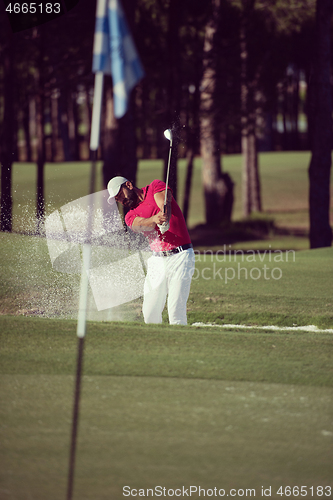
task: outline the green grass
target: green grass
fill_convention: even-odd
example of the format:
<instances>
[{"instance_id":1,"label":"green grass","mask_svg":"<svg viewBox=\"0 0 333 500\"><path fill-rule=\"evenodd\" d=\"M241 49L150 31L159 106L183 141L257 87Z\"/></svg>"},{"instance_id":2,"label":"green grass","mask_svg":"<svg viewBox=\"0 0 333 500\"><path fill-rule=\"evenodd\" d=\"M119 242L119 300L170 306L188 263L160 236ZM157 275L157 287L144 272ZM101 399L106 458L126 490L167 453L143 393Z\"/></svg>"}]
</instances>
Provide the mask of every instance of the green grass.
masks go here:
<instances>
[{"instance_id":1,"label":"green grass","mask_svg":"<svg viewBox=\"0 0 333 500\"><path fill-rule=\"evenodd\" d=\"M271 499L286 498L277 494L279 486L307 486L308 499L331 498L316 491L317 486L332 486L332 381L332 334L285 331L231 330L214 327L171 327L165 323L159 326L142 324L141 299L112 310L98 312L90 295L84 360L82 394L74 495L74 500L122 500L122 488L185 487L224 488L230 498L229 489L256 489L256 498L264 498L260 489L272 487ZM0 498L6 500L57 500L65 498L76 359L76 321L62 318L76 318L78 302L79 276L57 273L51 269L45 238L0 233ZM314 324L321 328L333 328L332 273L332 248L286 254L283 249L308 248L306 238L267 234L267 240L233 242L232 249L242 248L246 253L233 257L222 244L210 245L218 255L197 255L196 270L188 305L189 322L205 322L286 326ZM307 181L308 153L261 154L260 159L265 217L273 217L279 226L307 227ZM90 163L46 165L47 212L88 193ZM35 166L15 164L14 169L14 230L23 232L33 230ZM204 221L200 174L200 160L196 158L191 203L190 227ZM230 156L223 159L224 169L229 171L236 183L234 219L241 219L240 184L240 156ZM162 162L140 162L139 185L162 175ZM185 163L179 161L179 193L183 190ZM257 254L258 250L280 250L275 253ZM241 491L235 498L244 498Z\"/></svg>"},{"instance_id":2,"label":"green grass","mask_svg":"<svg viewBox=\"0 0 333 500\"><path fill-rule=\"evenodd\" d=\"M188 318L190 323L201 321L208 322L259 325L274 325L288 326L313 324L321 328L333 328L332 273L332 248L299 252L283 251L270 249L264 254L254 250L232 255L227 245L214 255L208 252L196 255L196 267L188 305ZM60 274L52 269L45 239L36 237L2 233L0 237L0 277L2 285L0 289L0 313L5 314L26 314L50 317L75 318L77 313L79 288L79 275ZM89 305L88 320L113 320L142 321L141 306L142 301L139 299L129 304L105 311L97 311L92 296L89 296Z\"/></svg>"},{"instance_id":3,"label":"green grass","mask_svg":"<svg viewBox=\"0 0 333 500\"><path fill-rule=\"evenodd\" d=\"M314 324L321 328L333 328L332 271L332 262L333 252L332 248L299 252L267 251L266 255L248 251L237 255L229 254L227 246L222 254L212 255L208 253L197 255L196 269L192 285L189 306L189 320L207 322L264 325L272 324L286 326Z\"/></svg>"},{"instance_id":4,"label":"green grass","mask_svg":"<svg viewBox=\"0 0 333 500\"><path fill-rule=\"evenodd\" d=\"M262 203L264 212L273 217L278 226L308 228L309 224L308 217L308 169L310 161L310 152L276 152L274 153L260 153L259 158L259 165L261 180ZM222 158L223 171L230 173L235 185L235 199L233 211L233 220L242 219L241 180L242 160L241 155L228 155ZM201 158L196 158L193 178L192 197L191 195L189 226L192 227L197 224L204 222L204 216L201 175ZM183 192L185 179L186 160L179 160L179 202L182 207ZM139 170L139 180L149 181L151 170L148 163L142 163ZM331 202L332 222L333 220L333 202ZM333 184L333 177L330 183Z\"/></svg>"},{"instance_id":5,"label":"green grass","mask_svg":"<svg viewBox=\"0 0 333 500\"><path fill-rule=\"evenodd\" d=\"M332 335L327 334L279 333L265 333L237 331L223 333L215 328L155 326L138 323L99 323L91 322L88 327L89 341L86 348L85 373L90 375L117 376L136 376L190 378L260 382L324 386L332 386ZM47 375L71 375L74 371L75 329L76 321L56 321L43 319L1 316L1 334L0 373L16 375L20 374Z\"/></svg>"},{"instance_id":6,"label":"green grass","mask_svg":"<svg viewBox=\"0 0 333 500\"><path fill-rule=\"evenodd\" d=\"M44 180L45 192L46 215L65 204L89 193L89 187L91 163L87 162L70 162L66 163L46 163L44 171L45 181ZM37 168L35 163L24 163L20 162L13 165L13 176L12 180L13 198L13 230L25 233L35 231L36 183ZM101 188L101 164L97 164L96 187L96 192Z\"/></svg>"},{"instance_id":7,"label":"green grass","mask_svg":"<svg viewBox=\"0 0 333 500\"><path fill-rule=\"evenodd\" d=\"M89 323L86 339L75 489L75 499L122 499L122 486L128 485L132 488L152 488L159 485L172 489L196 485L204 488L255 489L259 498L262 486L272 488L274 498L279 487L288 485L325 486L331 484L332 436L332 335L310 334L245 333L177 327L116 323ZM2 498L21 500L32 498L36 500L63 498L65 494L76 351L75 322L16 317L1 317L1 427L2 443L1 456Z\"/></svg>"},{"instance_id":8,"label":"green grass","mask_svg":"<svg viewBox=\"0 0 333 500\"><path fill-rule=\"evenodd\" d=\"M310 158L310 152L286 152L281 153L261 153L259 158L261 178L262 197L264 214L273 218L278 227L292 228L297 227L307 232L309 225L308 218L308 169ZM90 163L86 162L78 163L61 163L45 164L45 186L46 207L47 214L64 204L87 194L89 187ZM35 230L34 214L35 204L36 165L27 163L15 163L13 169L13 194L14 204L13 211L14 217L13 226L15 231L26 232ZM204 222L204 212L201 175L201 158L195 158L188 225L191 228ZM240 155L229 155L222 158L223 170L229 172L235 184L235 200L233 214L233 221L242 219L241 198L241 164L242 160ZM138 174L138 185L145 185L154 178L163 178L163 160L140 160ZM278 246L285 248L308 248L307 238L295 238L285 241L286 237L277 236L271 237ZM181 207L183 203L183 197L186 172L186 160L182 159L178 163L178 200ZM101 189L101 164L97 166L96 190ZM333 220L333 203L332 205L332 222ZM263 246L267 248L267 241Z\"/></svg>"}]
</instances>

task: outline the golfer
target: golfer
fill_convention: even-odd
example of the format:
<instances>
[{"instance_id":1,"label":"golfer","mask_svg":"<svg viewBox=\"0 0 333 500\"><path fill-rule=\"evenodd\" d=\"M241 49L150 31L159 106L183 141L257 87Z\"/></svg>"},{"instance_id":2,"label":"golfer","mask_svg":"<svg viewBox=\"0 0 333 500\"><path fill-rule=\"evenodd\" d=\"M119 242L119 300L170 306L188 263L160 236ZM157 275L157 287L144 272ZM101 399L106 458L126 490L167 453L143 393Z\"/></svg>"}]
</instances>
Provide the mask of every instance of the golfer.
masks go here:
<instances>
[{"instance_id":1,"label":"golfer","mask_svg":"<svg viewBox=\"0 0 333 500\"><path fill-rule=\"evenodd\" d=\"M107 187L110 196L108 200L111 204L113 198L129 210L125 217L126 224L135 232L140 232L148 237L153 254L148 260L147 274L144 286L143 317L146 323L162 323L162 312L167 298L167 305L170 324L187 325L187 314L186 310L192 277L194 271L195 257L190 238L183 215L169 188L167 192L167 202L164 208L166 184L159 180L155 180L143 188L138 188L129 180L121 176L117 176L110 180Z\"/></svg>"}]
</instances>

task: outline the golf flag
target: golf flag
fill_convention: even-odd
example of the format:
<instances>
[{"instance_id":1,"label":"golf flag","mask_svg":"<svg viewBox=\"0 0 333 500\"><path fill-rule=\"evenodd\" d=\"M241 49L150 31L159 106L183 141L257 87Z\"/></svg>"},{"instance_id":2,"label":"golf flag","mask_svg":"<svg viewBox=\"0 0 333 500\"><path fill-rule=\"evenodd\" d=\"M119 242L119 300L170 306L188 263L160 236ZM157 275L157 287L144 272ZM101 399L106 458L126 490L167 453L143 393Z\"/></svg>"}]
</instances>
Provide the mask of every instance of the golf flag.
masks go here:
<instances>
[{"instance_id":1,"label":"golf flag","mask_svg":"<svg viewBox=\"0 0 333 500\"><path fill-rule=\"evenodd\" d=\"M127 111L129 95L131 91L140 79L145 75L130 33L123 10L121 5L120 0L101 0L97 7L95 31L93 55L93 64L92 71L96 73L100 72L112 75L113 82L114 102L114 112L116 118L121 118Z\"/></svg>"}]
</instances>

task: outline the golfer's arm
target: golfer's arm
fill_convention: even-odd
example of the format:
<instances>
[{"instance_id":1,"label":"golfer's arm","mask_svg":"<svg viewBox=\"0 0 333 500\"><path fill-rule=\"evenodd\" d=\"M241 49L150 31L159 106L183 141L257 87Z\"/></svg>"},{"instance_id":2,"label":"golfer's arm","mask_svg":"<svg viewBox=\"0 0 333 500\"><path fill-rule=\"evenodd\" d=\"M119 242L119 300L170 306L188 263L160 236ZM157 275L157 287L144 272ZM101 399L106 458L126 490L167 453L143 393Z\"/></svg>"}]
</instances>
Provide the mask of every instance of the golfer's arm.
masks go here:
<instances>
[{"instance_id":1,"label":"golfer's arm","mask_svg":"<svg viewBox=\"0 0 333 500\"><path fill-rule=\"evenodd\" d=\"M165 190L154 194L154 198L157 205L163 213L164 209L165 193ZM171 215L171 205L172 195L170 190L168 190L167 193L166 213L167 217L167 222L169 222Z\"/></svg>"},{"instance_id":2,"label":"golfer's arm","mask_svg":"<svg viewBox=\"0 0 333 500\"><path fill-rule=\"evenodd\" d=\"M154 216L149 218L137 217L134 220L131 227L134 232L138 232L151 231L155 229L156 225L157 224L155 223Z\"/></svg>"},{"instance_id":3,"label":"golfer's arm","mask_svg":"<svg viewBox=\"0 0 333 500\"><path fill-rule=\"evenodd\" d=\"M163 222L159 218L164 213L164 208L165 190L154 194L154 198L157 205L161 209L162 214L156 214L150 218L136 217L132 224L132 230L135 232L140 232L151 231L155 229L157 224ZM168 189L166 209L167 223L170 219L171 215L171 206L172 194Z\"/></svg>"}]
</instances>

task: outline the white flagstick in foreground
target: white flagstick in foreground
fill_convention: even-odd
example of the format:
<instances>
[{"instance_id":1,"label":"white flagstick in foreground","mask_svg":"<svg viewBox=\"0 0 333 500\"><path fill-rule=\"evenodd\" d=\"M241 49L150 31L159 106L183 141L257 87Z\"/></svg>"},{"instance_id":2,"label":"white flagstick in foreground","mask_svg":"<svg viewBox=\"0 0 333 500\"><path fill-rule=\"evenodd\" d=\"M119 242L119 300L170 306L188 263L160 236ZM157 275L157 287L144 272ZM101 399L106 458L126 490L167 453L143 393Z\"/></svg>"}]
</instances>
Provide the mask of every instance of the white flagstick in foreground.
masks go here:
<instances>
[{"instance_id":1,"label":"white flagstick in foreground","mask_svg":"<svg viewBox=\"0 0 333 500\"><path fill-rule=\"evenodd\" d=\"M70 450L67 495L67 500L72 500L74 481L77 436L79 415L79 407L81 387L81 378L83 361L84 343L84 339L86 331L86 321L88 297L88 276L90 265L91 254L92 212L90 206L87 225L87 243L83 244L82 249L82 262L80 288L79 306L77 327L78 345L76 378L73 409L71 443ZM95 75L95 79L92 122L91 126L90 149L92 162L90 182L90 195L94 192L97 152L99 144L100 133L101 111L104 75L102 71L98 71ZM107 5L106 0L98 0L96 12L96 25L94 45L94 53L97 51L101 52L101 37L98 28L98 23L101 24L101 19L105 18Z\"/></svg>"},{"instance_id":2,"label":"white flagstick in foreground","mask_svg":"<svg viewBox=\"0 0 333 500\"><path fill-rule=\"evenodd\" d=\"M90 151L92 163L89 194L94 194L95 186L96 163L100 137L101 109L102 103L104 74L101 65L101 60L99 70L95 73L94 91L93 108L91 128L90 147ZM88 243L83 245L82 252L82 264L80 290L80 296L78 317L77 330L77 334L79 338L84 338L86 329L86 320L88 293L88 275L90 266L91 250L91 243L90 241L92 225L92 211L89 207L87 235ZM106 36L104 32L101 32L101 26L107 15L107 0L98 0L96 12L96 25L93 54L95 59L97 53L100 58L106 51Z\"/></svg>"},{"instance_id":3,"label":"white flagstick in foreground","mask_svg":"<svg viewBox=\"0 0 333 500\"><path fill-rule=\"evenodd\" d=\"M88 208L88 216L86 236L86 242L82 246L82 260L78 317L77 326L78 346L76 379L73 410L71 443L69 465L67 496L67 500L72 500L74 480L76 445L78 425L81 382L82 367L83 363L84 339L86 331L86 322L88 298L88 293L89 273L91 257L91 241L93 221L93 207L91 201ZM103 73L99 72L95 77L95 86L90 148L92 162L90 184L90 194L93 195L96 169L96 163L99 140L101 108L103 83Z\"/></svg>"},{"instance_id":4,"label":"white flagstick in foreground","mask_svg":"<svg viewBox=\"0 0 333 500\"><path fill-rule=\"evenodd\" d=\"M90 202L88 212L87 243L82 246L82 264L80 288L80 294L78 318L77 329L77 334L79 338L83 338L85 336L86 328L86 321L88 294L88 276L90 267L91 251L91 237L93 221L93 211ZM103 87L103 82L104 76L102 72L98 72L95 76L95 81L92 119L90 145L90 150L92 162L89 193L92 195L95 189L95 181L97 152L99 144L101 110ZM106 4L106 0L102 0L102 3Z\"/></svg>"}]
</instances>

